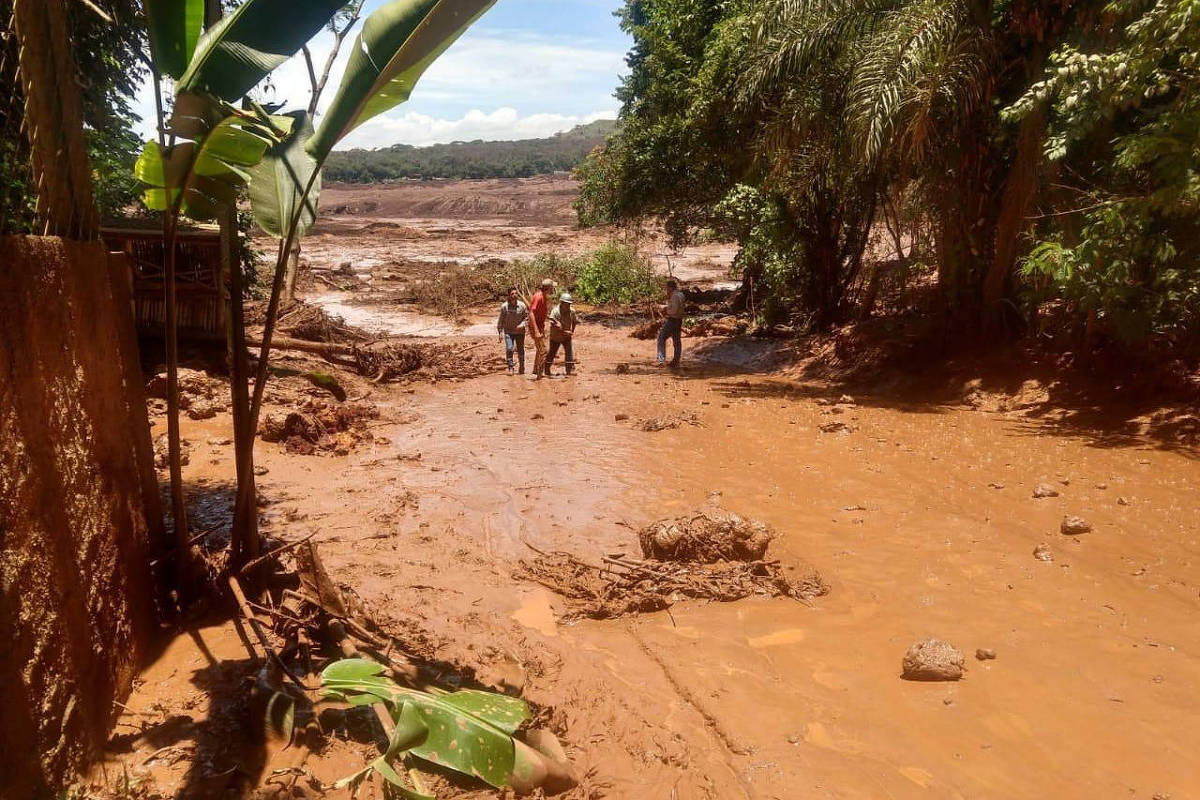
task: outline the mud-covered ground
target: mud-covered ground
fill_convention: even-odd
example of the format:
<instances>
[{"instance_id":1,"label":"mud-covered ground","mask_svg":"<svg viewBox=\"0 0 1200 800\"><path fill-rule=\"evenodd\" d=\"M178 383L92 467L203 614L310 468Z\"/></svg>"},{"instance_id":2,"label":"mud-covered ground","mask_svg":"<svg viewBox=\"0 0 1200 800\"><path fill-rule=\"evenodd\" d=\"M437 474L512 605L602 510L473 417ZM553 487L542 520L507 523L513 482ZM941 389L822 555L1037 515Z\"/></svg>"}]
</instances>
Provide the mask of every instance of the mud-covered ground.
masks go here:
<instances>
[{"instance_id":1,"label":"mud-covered ground","mask_svg":"<svg viewBox=\"0 0 1200 800\"><path fill-rule=\"evenodd\" d=\"M313 534L336 580L354 586L381 621L419 655L470 670L483 684L516 689L546 712L585 781L572 798L1188 798L1200 794L1200 466L1188 438L1150 435L1163 413L1193 432L1196 418L1168 409L1114 417L1101 408L1054 408L1057 379L1044 375L994 382L963 364L944 374L944 392L909 392L902 375L853 389L806 376L789 344L750 338L686 339L684 368L676 374L654 366L652 344L586 318L576 343L577 375L534 382L501 372L474 379L375 385L347 378L352 400L374 404L380 416L346 454L300 455L272 442L258 447L266 528L286 540ZM636 528L713 502L776 528L771 558L820 571L831 591L816 600L750 598L732 603L678 602L669 611L565 624L566 601L513 575L536 551L565 551L592 562L616 553L638 554ZM325 216L304 252L314 269L334 271L347 260L365 282L380 265L499 257L545 249L548 236L565 248L585 248L604 234L575 232L563 211L571 196L553 181L455 185L443 204L435 187L328 189ZM163 796L196 796L236 771L252 784L271 781L270 760L252 748L219 747L204 726L237 727L210 710L223 663L247 657L228 630L217 625L176 640L148 671L119 726L107 778L125 769ZM185 479L216 497L233 479L228 416L185 421L184 436L196 444ZM360 305L358 286L337 300L387 327L419 326L500 352L487 309L465 327L392 304ZM933 637L949 642L968 656L965 678L952 684L902 681L901 660L911 643ZM335 741L306 767L326 782L356 769L366 754L351 743ZM671 258L709 280L721 280L720 252L697 252ZM1064 516L1082 516L1093 529L1079 536L1060 532ZM170 742L153 734L178 715L190 718ZM683 422L666 430L644 431L645 419ZM318 303L332 290L318 282L306 291ZM975 660L977 648L995 650L995 660ZM1042 483L1057 496L1033 497Z\"/></svg>"}]
</instances>

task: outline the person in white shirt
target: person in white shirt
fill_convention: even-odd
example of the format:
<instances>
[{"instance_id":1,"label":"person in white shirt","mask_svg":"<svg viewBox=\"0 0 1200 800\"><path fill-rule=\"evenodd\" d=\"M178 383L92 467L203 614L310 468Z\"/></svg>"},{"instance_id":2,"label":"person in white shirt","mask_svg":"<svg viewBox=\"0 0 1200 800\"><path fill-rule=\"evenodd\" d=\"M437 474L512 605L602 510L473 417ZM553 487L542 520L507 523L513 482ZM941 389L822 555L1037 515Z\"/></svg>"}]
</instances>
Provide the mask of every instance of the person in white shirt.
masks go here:
<instances>
[{"instance_id":1,"label":"person in white shirt","mask_svg":"<svg viewBox=\"0 0 1200 800\"><path fill-rule=\"evenodd\" d=\"M679 368L682 349L682 327L685 311L685 298L676 279L670 278L667 282L667 301L665 307L665 318L657 338L657 362L660 366L666 362L666 343L668 338L672 339L673 349L673 358L670 364L670 368Z\"/></svg>"}]
</instances>

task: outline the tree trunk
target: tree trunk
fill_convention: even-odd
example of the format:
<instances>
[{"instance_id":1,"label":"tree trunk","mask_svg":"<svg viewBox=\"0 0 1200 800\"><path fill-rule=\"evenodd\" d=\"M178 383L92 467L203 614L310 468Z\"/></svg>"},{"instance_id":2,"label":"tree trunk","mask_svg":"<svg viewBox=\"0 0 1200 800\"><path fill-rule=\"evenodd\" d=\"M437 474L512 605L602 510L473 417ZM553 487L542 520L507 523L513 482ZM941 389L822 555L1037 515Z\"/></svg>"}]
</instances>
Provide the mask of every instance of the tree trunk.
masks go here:
<instances>
[{"instance_id":1,"label":"tree trunk","mask_svg":"<svg viewBox=\"0 0 1200 800\"><path fill-rule=\"evenodd\" d=\"M222 248L229 271L230 283L230 316L228 327L236 475L237 489L231 536L231 549L235 564L256 556L261 552L258 528L255 478L253 470L254 431L248 428L250 399L249 392L249 372L244 314L245 284L237 246L236 207L229 207L222 218Z\"/></svg>"},{"instance_id":2,"label":"tree trunk","mask_svg":"<svg viewBox=\"0 0 1200 800\"><path fill-rule=\"evenodd\" d=\"M994 255L984 279L982 289L982 307L985 334L994 335L1001 333L1006 319L1011 319L1013 307L1009 303L1012 287L1012 277L1018 257L1022 250L1022 237L1028 226L1028 218L1036 192L1045 126L1044 113L1040 107L1025 117L1020 128L1015 159L1004 183L996 227Z\"/></svg>"}]
</instances>

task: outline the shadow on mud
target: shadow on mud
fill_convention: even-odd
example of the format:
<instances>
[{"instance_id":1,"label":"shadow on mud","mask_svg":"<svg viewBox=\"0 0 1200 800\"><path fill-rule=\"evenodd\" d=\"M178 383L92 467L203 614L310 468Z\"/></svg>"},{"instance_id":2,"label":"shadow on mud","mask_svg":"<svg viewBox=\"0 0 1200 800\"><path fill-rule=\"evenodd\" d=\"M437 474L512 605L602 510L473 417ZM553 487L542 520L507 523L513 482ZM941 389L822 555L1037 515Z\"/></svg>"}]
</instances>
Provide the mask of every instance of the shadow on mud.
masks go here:
<instances>
[{"instance_id":1,"label":"shadow on mud","mask_svg":"<svg viewBox=\"0 0 1200 800\"><path fill-rule=\"evenodd\" d=\"M204 694L208 710L207 716L199 720L189 712L192 706L167 709L167 717L136 732L114 735L105 748L110 755L126 754L147 746L154 749L143 763L157 761L168 763L188 762L187 772L174 796L177 800L204 800L215 797L240 798L248 796L258 784L267 760L266 742L261 713L256 708L256 695L247 688L253 685L256 669L248 653L245 659L219 659L213 655L197 626L187 630L203 660L202 665L192 671L190 683Z\"/></svg>"}]
</instances>

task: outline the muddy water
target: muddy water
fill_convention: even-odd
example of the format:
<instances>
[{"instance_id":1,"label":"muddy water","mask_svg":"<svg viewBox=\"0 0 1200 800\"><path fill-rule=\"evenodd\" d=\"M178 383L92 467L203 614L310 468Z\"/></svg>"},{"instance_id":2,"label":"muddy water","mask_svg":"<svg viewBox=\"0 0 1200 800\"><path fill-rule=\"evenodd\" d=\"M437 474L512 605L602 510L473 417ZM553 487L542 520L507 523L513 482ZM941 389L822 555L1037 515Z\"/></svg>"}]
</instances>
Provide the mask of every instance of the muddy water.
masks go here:
<instances>
[{"instance_id":1,"label":"muddy water","mask_svg":"<svg viewBox=\"0 0 1200 800\"><path fill-rule=\"evenodd\" d=\"M419 421L382 428L388 441L347 459L308 459L299 470L281 459L272 490L322 532L331 565L397 624L419 628L442 657L477 664L484 679L516 661L524 668L526 697L558 709L566 721L571 755L611 797L1112 797L1193 796L1200 785L1200 644L1197 503L1200 468L1183 454L1133 448L1106 449L1049 433L1017 418L864 398L835 416L810 393L764 375L737 372L747 353L724 344L676 378L649 365L645 344L608 331L585 331L578 346L583 369L575 378L534 383L504 376L419 388L394 402ZM717 491L724 505L777 527L776 558L816 565L833 589L810 607L787 599L676 605L671 612L627 620L561 625L562 600L509 577L514 563L538 550L565 550L589 559L637 548L632 528L700 506ZM912 641L942 637L968 654L968 675L959 683L918 684L899 679L900 658ZM618 412L637 419L695 412L701 424L651 434L614 419ZM1096 529L1078 538L1058 533L1063 514L1082 514ZM1060 497L1035 501L1031 491L1040 481L1056 484ZM418 508L394 506L403 490L419 496ZM851 433L821 433L819 424L844 421ZM1053 564L1032 557L1038 543L1049 544ZM996 661L974 661L976 647L997 650ZM630 375L614 372L618 360L634 363Z\"/></svg>"}]
</instances>

